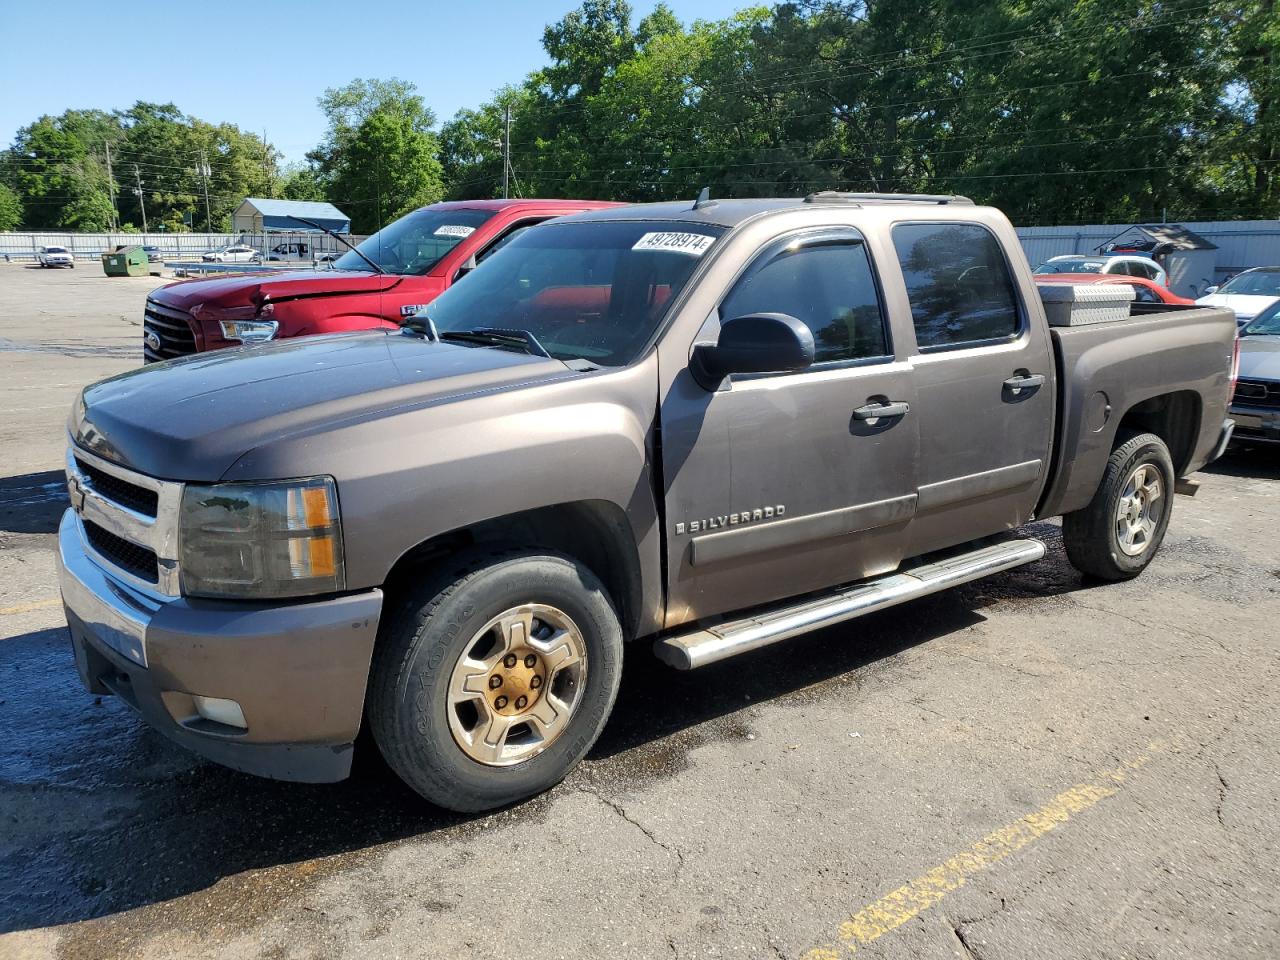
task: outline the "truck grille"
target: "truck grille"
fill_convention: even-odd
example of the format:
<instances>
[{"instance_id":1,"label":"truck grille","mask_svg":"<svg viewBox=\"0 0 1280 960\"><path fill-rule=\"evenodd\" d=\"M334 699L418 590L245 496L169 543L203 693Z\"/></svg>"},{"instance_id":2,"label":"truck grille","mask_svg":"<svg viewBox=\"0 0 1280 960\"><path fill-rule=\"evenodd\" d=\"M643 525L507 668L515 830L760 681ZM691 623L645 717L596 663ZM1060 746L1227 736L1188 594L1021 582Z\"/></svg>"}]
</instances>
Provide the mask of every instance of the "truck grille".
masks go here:
<instances>
[{"instance_id":1,"label":"truck grille","mask_svg":"<svg viewBox=\"0 0 1280 960\"><path fill-rule=\"evenodd\" d=\"M1269 381L1245 379L1240 379L1237 384L1234 396L1234 402L1242 405L1258 407L1280 408L1280 381Z\"/></svg>"},{"instance_id":2,"label":"truck grille","mask_svg":"<svg viewBox=\"0 0 1280 960\"><path fill-rule=\"evenodd\" d=\"M191 315L185 311L161 304L149 298L146 302L144 313L144 362L154 362L196 353L196 342L191 323Z\"/></svg>"},{"instance_id":3,"label":"truck grille","mask_svg":"<svg viewBox=\"0 0 1280 960\"><path fill-rule=\"evenodd\" d=\"M109 499L142 515L154 518L157 514L158 502L158 494L154 491L137 486L95 467L79 457L75 457L76 463L82 473L87 476L93 488Z\"/></svg>"},{"instance_id":4,"label":"truck grille","mask_svg":"<svg viewBox=\"0 0 1280 960\"><path fill-rule=\"evenodd\" d=\"M83 520L83 526L87 540L92 548L113 564L144 581L155 584L159 582L159 571L157 557L154 551L121 538L88 520Z\"/></svg>"}]
</instances>

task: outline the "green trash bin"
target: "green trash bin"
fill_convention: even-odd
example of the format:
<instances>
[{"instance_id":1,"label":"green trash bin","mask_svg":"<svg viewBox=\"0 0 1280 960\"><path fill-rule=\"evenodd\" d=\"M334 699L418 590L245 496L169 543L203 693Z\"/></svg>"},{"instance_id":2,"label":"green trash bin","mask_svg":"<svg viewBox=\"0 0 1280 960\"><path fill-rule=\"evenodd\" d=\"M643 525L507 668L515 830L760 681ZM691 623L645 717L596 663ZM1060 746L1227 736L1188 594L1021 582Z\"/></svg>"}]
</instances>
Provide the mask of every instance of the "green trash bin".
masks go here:
<instances>
[{"instance_id":1,"label":"green trash bin","mask_svg":"<svg viewBox=\"0 0 1280 960\"><path fill-rule=\"evenodd\" d=\"M118 245L113 250L102 253L102 260L104 272L107 276L149 276L149 263L147 254L141 245Z\"/></svg>"}]
</instances>

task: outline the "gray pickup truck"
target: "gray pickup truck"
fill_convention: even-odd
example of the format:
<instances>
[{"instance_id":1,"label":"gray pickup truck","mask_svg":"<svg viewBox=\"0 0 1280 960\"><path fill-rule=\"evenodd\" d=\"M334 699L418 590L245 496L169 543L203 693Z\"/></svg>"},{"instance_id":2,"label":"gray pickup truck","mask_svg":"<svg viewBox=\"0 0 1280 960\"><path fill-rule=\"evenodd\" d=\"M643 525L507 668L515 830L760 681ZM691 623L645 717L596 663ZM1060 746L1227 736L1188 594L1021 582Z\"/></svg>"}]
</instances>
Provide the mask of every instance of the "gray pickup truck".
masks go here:
<instances>
[{"instance_id":1,"label":"gray pickup truck","mask_svg":"<svg viewBox=\"0 0 1280 960\"><path fill-rule=\"evenodd\" d=\"M335 335L200 355L143 368L85 388L71 415L66 463L72 504L60 526L60 580L78 668L90 692L118 694L173 740L230 767L287 780L332 781L347 776L362 721L391 767L426 799L456 810L491 809L557 783L592 747L616 700L624 641L646 640L671 667L688 670L1042 557L1045 546L1016 532L1031 519L1062 515L1067 556L1084 573L1112 581L1136 576L1156 554L1170 520L1175 482L1218 456L1227 442L1235 319L1222 308L1163 308L1114 322L1052 327L1012 227L1000 213L956 197L822 194L800 199L675 203L597 210L528 230L402 330Z\"/></svg>"}]
</instances>

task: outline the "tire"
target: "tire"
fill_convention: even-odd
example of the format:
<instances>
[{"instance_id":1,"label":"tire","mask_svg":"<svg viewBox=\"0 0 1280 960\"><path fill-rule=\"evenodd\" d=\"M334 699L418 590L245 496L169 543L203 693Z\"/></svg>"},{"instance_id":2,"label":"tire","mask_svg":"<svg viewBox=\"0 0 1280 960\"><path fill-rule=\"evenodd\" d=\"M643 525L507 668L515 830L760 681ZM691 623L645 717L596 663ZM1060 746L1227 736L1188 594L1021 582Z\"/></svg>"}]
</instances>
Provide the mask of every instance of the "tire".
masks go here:
<instances>
[{"instance_id":1,"label":"tire","mask_svg":"<svg viewBox=\"0 0 1280 960\"><path fill-rule=\"evenodd\" d=\"M600 581L589 569L569 557L528 549L469 551L409 595L387 621L374 652L367 709L372 735L387 763L413 790L436 805L460 812L484 811L524 799L554 786L582 759L600 734L612 709L621 675L623 641L619 620ZM486 733L504 724L509 732L496 749L486 742ZM533 643L555 648L544 659L541 651L530 658ZM581 659L573 664L564 650L579 650ZM501 692L509 690L516 699L502 703ZM490 629L485 629L505 613L513 615ZM558 718L547 726L533 715ZM498 706L514 713L500 717ZM524 698L528 708L515 711Z\"/></svg>"},{"instance_id":2,"label":"tire","mask_svg":"<svg viewBox=\"0 0 1280 960\"><path fill-rule=\"evenodd\" d=\"M1120 581L1134 578L1144 570L1157 553L1166 533L1172 511L1175 477L1171 458L1166 444L1155 434L1141 433L1127 438L1111 452L1100 486L1088 506L1063 517L1064 544L1069 561L1082 573L1107 581ZM1122 502L1129 506L1129 519L1120 516Z\"/></svg>"}]
</instances>

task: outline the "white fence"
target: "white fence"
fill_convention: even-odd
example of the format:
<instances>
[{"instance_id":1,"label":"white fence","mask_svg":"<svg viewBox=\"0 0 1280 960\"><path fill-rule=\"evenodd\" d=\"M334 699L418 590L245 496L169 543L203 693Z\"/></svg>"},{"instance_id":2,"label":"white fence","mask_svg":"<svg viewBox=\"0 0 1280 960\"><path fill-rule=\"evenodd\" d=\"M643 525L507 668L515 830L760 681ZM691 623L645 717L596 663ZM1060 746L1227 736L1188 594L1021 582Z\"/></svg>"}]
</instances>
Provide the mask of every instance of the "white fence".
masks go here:
<instances>
[{"instance_id":1,"label":"white fence","mask_svg":"<svg viewBox=\"0 0 1280 960\"><path fill-rule=\"evenodd\" d=\"M301 256L295 250L291 258L308 260L317 255L327 253L340 254L348 249L328 235L313 233L281 233L259 234L225 233L80 233L58 232L0 232L0 260L34 260L36 252L41 246L63 246L78 259L97 260L102 254L118 245L148 245L158 247L165 260L199 260L201 254L216 247L240 243L249 244L269 257L273 248L283 244L305 244L307 253ZM346 236L349 242L357 244L366 238L362 236Z\"/></svg>"}]
</instances>

